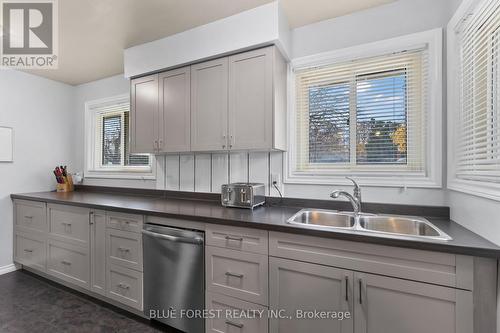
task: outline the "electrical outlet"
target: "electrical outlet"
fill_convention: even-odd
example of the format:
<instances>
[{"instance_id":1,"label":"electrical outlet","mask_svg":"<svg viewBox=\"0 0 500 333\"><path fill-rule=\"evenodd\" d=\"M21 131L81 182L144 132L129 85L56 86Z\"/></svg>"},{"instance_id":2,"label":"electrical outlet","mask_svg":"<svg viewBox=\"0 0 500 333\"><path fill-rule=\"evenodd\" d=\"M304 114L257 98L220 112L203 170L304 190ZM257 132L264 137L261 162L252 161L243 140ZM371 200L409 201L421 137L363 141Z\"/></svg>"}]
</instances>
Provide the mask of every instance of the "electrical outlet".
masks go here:
<instances>
[{"instance_id":1,"label":"electrical outlet","mask_svg":"<svg viewBox=\"0 0 500 333\"><path fill-rule=\"evenodd\" d=\"M271 176L271 180L272 184L277 184L275 185L279 187L280 189L281 185L281 174L277 173L276 174L272 174Z\"/></svg>"}]
</instances>

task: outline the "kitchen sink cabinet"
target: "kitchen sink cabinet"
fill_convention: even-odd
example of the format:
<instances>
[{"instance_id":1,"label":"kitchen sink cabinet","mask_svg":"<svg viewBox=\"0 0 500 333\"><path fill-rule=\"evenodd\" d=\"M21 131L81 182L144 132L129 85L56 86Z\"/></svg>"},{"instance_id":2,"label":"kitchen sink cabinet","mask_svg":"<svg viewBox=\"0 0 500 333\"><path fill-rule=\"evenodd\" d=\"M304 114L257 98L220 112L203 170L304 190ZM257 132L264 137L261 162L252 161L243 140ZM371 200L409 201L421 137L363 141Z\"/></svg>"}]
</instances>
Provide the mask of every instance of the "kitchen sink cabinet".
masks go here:
<instances>
[{"instance_id":1,"label":"kitchen sink cabinet","mask_svg":"<svg viewBox=\"0 0 500 333\"><path fill-rule=\"evenodd\" d=\"M278 258L271 257L269 262L270 268L270 310L280 311L284 310L283 317L270 319L270 332L293 333L313 332L318 333L353 333L353 327L352 311L353 307L353 271ZM328 319L301 319L299 313L307 311L311 313L315 311L325 311L348 312L351 317L342 320ZM285 318L291 315L291 319Z\"/></svg>"},{"instance_id":2,"label":"kitchen sink cabinet","mask_svg":"<svg viewBox=\"0 0 500 333\"><path fill-rule=\"evenodd\" d=\"M354 333L374 333L378 332L391 333L414 333L429 332L452 333L466 333L473 332L473 299L472 292L468 291L382 276L356 272L354 276L354 298L355 302L354 311Z\"/></svg>"},{"instance_id":3,"label":"kitchen sink cabinet","mask_svg":"<svg viewBox=\"0 0 500 333\"><path fill-rule=\"evenodd\" d=\"M157 153L159 146L159 119L160 119L158 98L159 96L159 80L158 73L144 77L138 78L131 80L130 87L131 100L130 107L130 151L133 153Z\"/></svg>"},{"instance_id":4,"label":"kitchen sink cabinet","mask_svg":"<svg viewBox=\"0 0 500 333\"><path fill-rule=\"evenodd\" d=\"M270 257L270 310L285 310L287 315L292 315L292 320L271 318L270 323L270 332L276 333L305 332L309 330L316 332L393 333L418 333L425 332L458 333L473 332L473 303L472 292L464 290L370 274L284 259ZM295 315L297 311L349 311L350 319L337 320L333 319L300 319Z\"/></svg>"}]
</instances>

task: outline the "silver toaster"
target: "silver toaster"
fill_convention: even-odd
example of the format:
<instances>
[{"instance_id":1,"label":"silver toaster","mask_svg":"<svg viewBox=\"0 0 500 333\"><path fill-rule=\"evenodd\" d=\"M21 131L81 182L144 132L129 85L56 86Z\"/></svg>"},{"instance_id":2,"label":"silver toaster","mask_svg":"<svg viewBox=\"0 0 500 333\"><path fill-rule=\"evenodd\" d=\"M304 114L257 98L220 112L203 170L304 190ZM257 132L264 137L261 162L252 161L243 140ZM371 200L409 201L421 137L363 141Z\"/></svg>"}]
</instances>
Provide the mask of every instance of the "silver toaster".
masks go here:
<instances>
[{"instance_id":1,"label":"silver toaster","mask_svg":"<svg viewBox=\"0 0 500 333\"><path fill-rule=\"evenodd\" d=\"M265 185L261 183L233 183L231 184L226 184L222 185L221 193L221 197L222 205L226 207L230 207L247 208L252 209L257 206L265 204Z\"/></svg>"}]
</instances>

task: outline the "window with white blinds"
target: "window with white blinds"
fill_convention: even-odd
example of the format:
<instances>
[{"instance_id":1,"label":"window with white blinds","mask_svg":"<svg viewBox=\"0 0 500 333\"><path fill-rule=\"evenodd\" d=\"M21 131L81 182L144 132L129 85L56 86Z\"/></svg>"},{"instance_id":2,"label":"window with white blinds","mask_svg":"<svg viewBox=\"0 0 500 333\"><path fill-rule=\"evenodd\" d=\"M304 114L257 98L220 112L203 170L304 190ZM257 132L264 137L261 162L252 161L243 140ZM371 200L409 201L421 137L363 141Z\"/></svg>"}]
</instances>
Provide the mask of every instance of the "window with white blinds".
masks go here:
<instances>
[{"instance_id":1,"label":"window with white blinds","mask_svg":"<svg viewBox=\"0 0 500 333\"><path fill-rule=\"evenodd\" d=\"M131 172L151 172L151 156L147 154L131 154L129 147L129 112L130 108L128 99L120 98L114 101L109 101L94 104L87 110L90 114L91 123L86 130L91 131L92 142L90 156L91 171L108 171Z\"/></svg>"},{"instance_id":2,"label":"window with white blinds","mask_svg":"<svg viewBox=\"0 0 500 333\"><path fill-rule=\"evenodd\" d=\"M459 40L461 53L460 70L460 106L455 144L455 177L462 180L489 183L500 183L500 49L500 2L496 0L485 0L477 7L472 14L467 16L459 32Z\"/></svg>"},{"instance_id":3,"label":"window with white blinds","mask_svg":"<svg viewBox=\"0 0 500 333\"><path fill-rule=\"evenodd\" d=\"M296 128L295 172L307 174L349 174L386 175L405 174L420 175L425 174L426 124L427 75L428 59L427 49L424 47L375 57L315 67L295 68Z\"/></svg>"}]
</instances>

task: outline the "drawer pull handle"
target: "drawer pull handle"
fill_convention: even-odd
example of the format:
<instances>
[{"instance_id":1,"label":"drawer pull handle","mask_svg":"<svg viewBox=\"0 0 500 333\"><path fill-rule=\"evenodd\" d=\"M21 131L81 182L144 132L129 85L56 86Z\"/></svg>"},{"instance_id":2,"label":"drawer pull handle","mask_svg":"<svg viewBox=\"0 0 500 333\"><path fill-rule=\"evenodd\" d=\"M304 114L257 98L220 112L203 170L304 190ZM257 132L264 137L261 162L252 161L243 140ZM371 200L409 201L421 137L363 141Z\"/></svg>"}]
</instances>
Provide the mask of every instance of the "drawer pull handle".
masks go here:
<instances>
[{"instance_id":1,"label":"drawer pull handle","mask_svg":"<svg viewBox=\"0 0 500 333\"><path fill-rule=\"evenodd\" d=\"M31 253L35 251L34 250L30 249L24 249L24 253L25 252Z\"/></svg>"},{"instance_id":2,"label":"drawer pull handle","mask_svg":"<svg viewBox=\"0 0 500 333\"><path fill-rule=\"evenodd\" d=\"M130 289L130 286L124 283L119 283L117 286L120 288L127 290Z\"/></svg>"},{"instance_id":3,"label":"drawer pull handle","mask_svg":"<svg viewBox=\"0 0 500 333\"><path fill-rule=\"evenodd\" d=\"M62 222L62 225L66 226L70 226L73 224L70 223Z\"/></svg>"},{"instance_id":4,"label":"drawer pull handle","mask_svg":"<svg viewBox=\"0 0 500 333\"><path fill-rule=\"evenodd\" d=\"M242 242L243 241L243 237L239 237L225 236L225 239L229 241L238 241Z\"/></svg>"},{"instance_id":5,"label":"drawer pull handle","mask_svg":"<svg viewBox=\"0 0 500 333\"><path fill-rule=\"evenodd\" d=\"M349 277L347 276L345 276L345 301L348 302L349 298L348 294L349 292Z\"/></svg>"},{"instance_id":6,"label":"drawer pull handle","mask_svg":"<svg viewBox=\"0 0 500 333\"><path fill-rule=\"evenodd\" d=\"M64 260L60 262L64 265L68 265L67 266L71 265L71 262Z\"/></svg>"},{"instance_id":7,"label":"drawer pull handle","mask_svg":"<svg viewBox=\"0 0 500 333\"><path fill-rule=\"evenodd\" d=\"M129 248L119 247L118 250L122 252L129 252L132 250Z\"/></svg>"},{"instance_id":8,"label":"drawer pull handle","mask_svg":"<svg viewBox=\"0 0 500 333\"><path fill-rule=\"evenodd\" d=\"M234 273L230 272L226 272L225 275L230 277L243 278L244 276L244 274Z\"/></svg>"},{"instance_id":9,"label":"drawer pull handle","mask_svg":"<svg viewBox=\"0 0 500 333\"><path fill-rule=\"evenodd\" d=\"M29 220L33 219L33 216L23 216L27 219L31 219Z\"/></svg>"},{"instance_id":10,"label":"drawer pull handle","mask_svg":"<svg viewBox=\"0 0 500 333\"><path fill-rule=\"evenodd\" d=\"M362 293L363 291L363 282L361 278L359 278L359 304L362 305L363 303Z\"/></svg>"},{"instance_id":11,"label":"drawer pull handle","mask_svg":"<svg viewBox=\"0 0 500 333\"><path fill-rule=\"evenodd\" d=\"M243 329L244 325L243 323L236 323L232 321L228 320L226 320L225 323L227 324L241 329L242 327Z\"/></svg>"}]
</instances>

